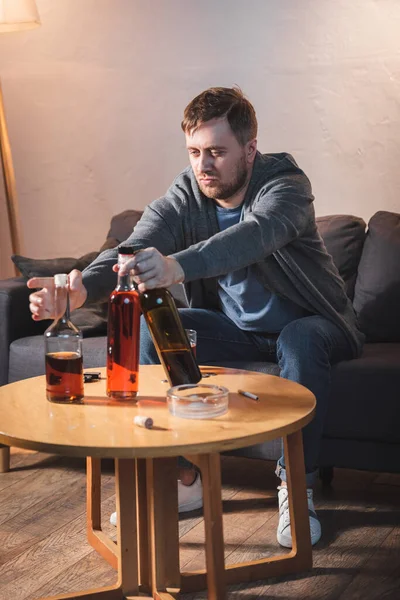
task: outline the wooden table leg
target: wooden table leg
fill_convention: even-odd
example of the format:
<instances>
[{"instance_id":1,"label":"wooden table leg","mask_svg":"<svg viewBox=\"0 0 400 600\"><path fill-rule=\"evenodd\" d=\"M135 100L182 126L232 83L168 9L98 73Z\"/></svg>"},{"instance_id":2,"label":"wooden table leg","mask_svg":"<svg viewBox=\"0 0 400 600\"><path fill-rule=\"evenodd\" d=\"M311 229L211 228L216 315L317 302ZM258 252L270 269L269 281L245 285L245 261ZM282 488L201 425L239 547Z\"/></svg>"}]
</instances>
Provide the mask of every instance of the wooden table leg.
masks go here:
<instances>
[{"instance_id":1,"label":"wooden table leg","mask_svg":"<svg viewBox=\"0 0 400 600\"><path fill-rule=\"evenodd\" d=\"M86 476L87 490L87 525L90 526L92 530L97 530L101 529L101 459L89 457L87 457L86 462L87 471Z\"/></svg>"},{"instance_id":2,"label":"wooden table leg","mask_svg":"<svg viewBox=\"0 0 400 600\"><path fill-rule=\"evenodd\" d=\"M205 547L207 576L208 600L224 600L226 595L223 525L222 512L221 477L220 454L209 454L200 456L199 464L202 476L205 536Z\"/></svg>"},{"instance_id":3,"label":"wooden table leg","mask_svg":"<svg viewBox=\"0 0 400 600\"><path fill-rule=\"evenodd\" d=\"M292 542L292 552L294 559L294 567L299 571L310 569L312 566L312 550L310 533L306 485L303 451L302 432L298 431L284 437L285 468L286 468L288 492Z\"/></svg>"},{"instance_id":4,"label":"wooden table leg","mask_svg":"<svg viewBox=\"0 0 400 600\"><path fill-rule=\"evenodd\" d=\"M194 572L185 572L181 574L182 580L181 593L194 592L204 589L208 586L209 594L214 593L208 598L223 598L220 586L271 578L307 570L312 567L312 550L310 537L302 438L302 431L297 431L284 438L285 455L293 547L289 553L238 564L230 564L225 567L225 582L219 575L223 561L223 534L218 505L221 505L221 491L219 475L213 455L203 456L185 456L201 468L203 479L203 494L206 535L206 561L207 569ZM210 541L207 542L207 531Z\"/></svg>"},{"instance_id":5,"label":"wooden table leg","mask_svg":"<svg viewBox=\"0 0 400 600\"><path fill-rule=\"evenodd\" d=\"M116 487L118 524L118 543L113 545L113 557L115 552L118 570L118 585L78 592L56 595L42 600L72 600L76 599L89 600L147 600L152 600L152 596L139 594L139 582L137 521L136 500L137 492L136 488L135 459L130 459L115 460L116 472ZM92 533L94 537L88 539L102 555L103 545L110 541L101 531L100 495L101 465L100 459L87 458L87 510L88 536Z\"/></svg>"},{"instance_id":6,"label":"wooden table leg","mask_svg":"<svg viewBox=\"0 0 400 600\"><path fill-rule=\"evenodd\" d=\"M6 446L0 444L0 473L4 473L9 471L10 469L10 447Z\"/></svg>"},{"instance_id":7,"label":"wooden table leg","mask_svg":"<svg viewBox=\"0 0 400 600\"><path fill-rule=\"evenodd\" d=\"M177 458L157 458L147 460L148 508L151 556L152 588L153 597L162 600L172 600L178 592L180 585L179 552L178 502L177 481Z\"/></svg>"},{"instance_id":8,"label":"wooden table leg","mask_svg":"<svg viewBox=\"0 0 400 600\"><path fill-rule=\"evenodd\" d=\"M139 578L141 591L150 591L152 585L150 547L149 543L150 531L149 527L148 506L147 479L147 472L146 459L137 459L136 464L137 500L138 543L139 561Z\"/></svg>"},{"instance_id":9,"label":"wooden table leg","mask_svg":"<svg viewBox=\"0 0 400 600\"><path fill-rule=\"evenodd\" d=\"M118 551L117 544L104 533L101 528L101 459L87 457L87 533L88 541L99 554L114 568L118 571ZM136 464L137 510L139 565L140 573L139 578L141 591L148 591L151 587L150 560L150 551L148 542L149 536L148 526L146 464L146 459L137 459Z\"/></svg>"},{"instance_id":10,"label":"wooden table leg","mask_svg":"<svg viewBox=\"0 0 400 600\"><path fill-rule=\"evenodd\" d=\"M136 484L135 459L116 459L115 463L116 489L116 501L117 519L118 539L117 543L118 551L118 575L119 583L125 596L139 595L139 573L138 562L137 533L136 492Z\"/></svg>"},{"instance_id":11,"label":"wooden table leg","mask_svg":"<svg viewBox=\"0 0 400 600\"><path fill-rule=\"evenodd\" d=\"M115 542L108 537L101 529L101 459L91 457L87 457L87 537L89 542L92 546L116 571L118 567L118 552Z\"/></svg>"}]
</instances>

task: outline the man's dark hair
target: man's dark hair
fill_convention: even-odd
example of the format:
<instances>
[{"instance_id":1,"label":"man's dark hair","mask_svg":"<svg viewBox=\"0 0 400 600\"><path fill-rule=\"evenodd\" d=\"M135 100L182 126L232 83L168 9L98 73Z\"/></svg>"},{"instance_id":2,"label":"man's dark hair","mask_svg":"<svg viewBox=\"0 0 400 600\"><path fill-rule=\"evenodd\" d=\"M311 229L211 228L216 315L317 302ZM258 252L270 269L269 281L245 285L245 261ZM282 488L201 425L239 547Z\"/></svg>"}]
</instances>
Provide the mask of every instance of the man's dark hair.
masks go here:
<instances>
[{"instance_id":1,"label":"man's dark hair","mask_svg":"<svg viewBox=\"0 0 400 600\"><path fill-rule=\"evenodd\" d=\"M189 134L193 132L202 124L212 119L226 117L229 124L235 136L240 144L244 145L250 140L255 138L257 134L257 121L255 111L252 105L245 97L240 88L235 87L233 88L213 87L204 91L193 99L185 109L184 116L181 126L184 132Z\"/></svg>"}]
</instances>

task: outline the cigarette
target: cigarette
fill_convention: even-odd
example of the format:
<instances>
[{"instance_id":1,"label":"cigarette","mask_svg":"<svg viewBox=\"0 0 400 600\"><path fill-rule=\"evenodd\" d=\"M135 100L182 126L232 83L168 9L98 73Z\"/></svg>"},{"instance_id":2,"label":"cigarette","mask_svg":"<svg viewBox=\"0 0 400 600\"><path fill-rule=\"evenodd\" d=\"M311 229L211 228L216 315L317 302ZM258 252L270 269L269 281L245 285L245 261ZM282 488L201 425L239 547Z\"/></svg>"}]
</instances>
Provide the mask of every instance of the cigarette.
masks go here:
<instances>
[{"instance_id":1,"label":"cigarette","mask_svg":"<svg viewBox=\"0 0 400 600\"><path fill-rule=\"evenodd\" d=\"M245 391L241 390L238 390L238 393L251 399L257 401L259 401L259 397L256 395L250 392Z\"/></svg>"},{"instance_id":2,"label":"cigarette","mask_svg":"<svg viewBox=\"0 0 400 600\"><path fill-rule=\"evenodd\" d=\"M153 420L151 417L145 416L139 416L139 415L134 417L134 424L140 427L145 427L143 428L151 429L153 426Z\"/></svg>"}]
</instances>

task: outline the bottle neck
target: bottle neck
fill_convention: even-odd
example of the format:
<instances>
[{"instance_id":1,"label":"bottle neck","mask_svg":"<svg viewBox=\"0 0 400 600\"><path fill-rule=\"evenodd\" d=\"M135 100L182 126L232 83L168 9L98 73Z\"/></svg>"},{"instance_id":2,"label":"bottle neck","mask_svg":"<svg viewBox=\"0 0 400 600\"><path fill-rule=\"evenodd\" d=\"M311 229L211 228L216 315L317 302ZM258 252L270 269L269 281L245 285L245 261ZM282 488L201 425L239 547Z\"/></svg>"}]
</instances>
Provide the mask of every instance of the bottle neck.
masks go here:
<instances>
[{"instance_id":1,"label":"bottle neck","mask_svg":"<svg viewBox=\"0 0 400 600\"><path fill-rule=\"evenodd\" d=\"M133 275L130 271L128 274L122 275L118 274L117 284L116 289L118 291L125 291L136 290L137 287L133 279ZM118 254L118 264L120 267L133 257L130 255Z\"/></svg>"},{"instance_id":2,"label":"bottle neck","mask_svg":"<svg viewBox=\"0 0 400 600\"><path fill-rule=\"evenodd\" d=\"M70 309L69 292L68 287L59 287L57 286L55 290L55 297L56 319L64 323L70 321Z\"/></svg>"},{"instance_id":3,"label":"bottle neck","mask_svg":"<svg viewBox=\"0 0 400 600\"><path fill-rule=\"evenodd\" d=\"M134 290L136 289L136 285L133 280L133 276L129 274L128 275L122 276L118 276L117 284L116 289L118 291L130 290Z\"/></svg>"},{"instance_id":4,"label":"bottle neck","mask_svg":"<svg viewBox=\"0 0 400 600\"><path fill-rule=\"evenodd\" d=\"M67 288L66 299L66 303L64 315L62 316L62 320L65 321L69 321L70 319L70 306L69 291Z\"/></svg>"}]
</instances>

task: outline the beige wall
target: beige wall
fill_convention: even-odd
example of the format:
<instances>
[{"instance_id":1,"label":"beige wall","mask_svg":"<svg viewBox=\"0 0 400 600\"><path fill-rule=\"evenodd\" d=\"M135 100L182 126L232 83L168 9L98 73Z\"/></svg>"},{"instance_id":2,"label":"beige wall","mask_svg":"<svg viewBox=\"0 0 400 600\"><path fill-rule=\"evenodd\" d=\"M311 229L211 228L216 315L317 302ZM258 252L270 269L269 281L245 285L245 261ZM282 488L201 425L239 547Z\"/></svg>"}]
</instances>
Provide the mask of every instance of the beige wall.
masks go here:
<instances>
[{"instance_id":1,"label":"beige wall","mask_svg":"<svg viewBox=\"0 0 400 600\"><path fill-rule=\"evenodd\" d=\"M162 193L187 162L180 122L183 107L193 96L208 86L239 84L255 105L259 120L259 147L263 152L291 151L313 181L317 214L350 213L369 218L378 208L400 212L400 34L400 3L396 0L318 0L248 0L37 0L43 24L39 29L17 34L0 35L0 69L15 167L22 222L24 254L34 257L77 256L99 247L104 240L111 215L126 208L141 208ZM1 276L5 276L8 262L4 208L0 208Z\"/></svg>"}]
</instances>

